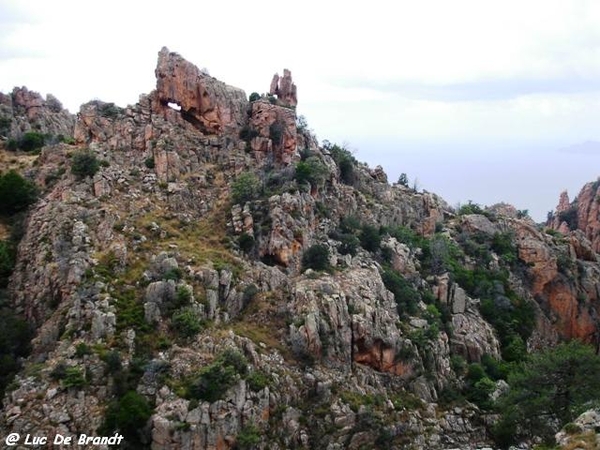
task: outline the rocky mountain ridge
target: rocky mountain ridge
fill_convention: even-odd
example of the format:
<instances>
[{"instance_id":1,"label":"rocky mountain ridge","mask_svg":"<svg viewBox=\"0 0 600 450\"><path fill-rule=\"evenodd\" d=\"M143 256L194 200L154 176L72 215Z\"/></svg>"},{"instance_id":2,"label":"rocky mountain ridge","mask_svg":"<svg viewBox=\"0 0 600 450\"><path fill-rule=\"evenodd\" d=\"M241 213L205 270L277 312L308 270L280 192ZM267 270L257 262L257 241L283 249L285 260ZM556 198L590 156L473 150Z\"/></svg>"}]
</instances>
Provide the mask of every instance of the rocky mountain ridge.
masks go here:
<instances>
[{"instance_id":1,"label":"rocky mountain ridge","mask_svg":"<svg viewBox=\"0 0 600 450\"><path fill-rule=\"evenodd\" d=\"M156 89L125 109L98 100L82 105L76 119L49 96L46 100L24 89L0 97L7 138L18 141L30 130L71 139L56 139L43 146L35 164L23 172L40 187L40 198L29 210L5 301L35 327L31 351L5 394L0 425L3 436L11 432L73 435L124 432L126 448L179 449L280 448L391 448L464 449L491 446L495 414L468 396L467 365L519 360L524 353L573 338L598 346L600 268L597 260L596 185L578 196L576 228L564 217L572 206L563 198L554 220L543 229L506 204L484 209L470 204L456 212L437 195L390 183L382 169L362 165L342 146L318 142L296 116L297 92L289 71L273 78L268 94L250 96L207 75L165 47L158 55ZM96 173L84 177L67 170L81 154L99 161ZM498 395L504 387L500 379L486 395ZM467 391L463 402L453 396Z\"/></svg>"}]
</instances>

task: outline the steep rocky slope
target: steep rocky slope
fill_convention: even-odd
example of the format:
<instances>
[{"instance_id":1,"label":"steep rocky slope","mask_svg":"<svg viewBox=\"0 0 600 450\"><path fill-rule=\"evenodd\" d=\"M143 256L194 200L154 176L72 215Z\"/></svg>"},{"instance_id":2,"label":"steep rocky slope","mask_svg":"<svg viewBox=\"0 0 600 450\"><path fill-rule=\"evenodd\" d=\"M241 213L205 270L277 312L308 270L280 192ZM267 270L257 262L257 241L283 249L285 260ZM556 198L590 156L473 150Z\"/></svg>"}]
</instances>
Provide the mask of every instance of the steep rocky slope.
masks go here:
<instances>
[{"instance_id":1,"label":"steep rocky slope","mask_svg":"<svg viewBox=\"0 0 600 450\"><path fill-rule=\"evenodd\" d=\"M297 91L288 71L272 80L270 94L250 96L203 73L180 56L163 48L158 55L157 88L126 109L96 100L82 106L75 122L61 107L49 108L59 115L38 121L17 111L18 95L1 97L8 138L16 138L34 122L46 133L69 135L75 139L44 146L34 166L25 173L41 188L40 199L29 211L8 291L8 301L35 329L31 352L5 395L0 426L3 435L14 432L44 435L111 435L119 428L129 448L176 449L280 448L473 448L489 445L494 415L472 402L453 396L468 387L466 364L519 359L524 352L575 337L598 346L600 267L592 221L579 220L583 233L555 223L560 232L545 231L505 204L484 210L471 204L456 212L437 195L390 183L381 169L360 164L345 148L327 143L321 146L296 116ZM80 153L90 153L102 163L94 176L77 176L69 168Z\"/></svg>"}]
</instances>

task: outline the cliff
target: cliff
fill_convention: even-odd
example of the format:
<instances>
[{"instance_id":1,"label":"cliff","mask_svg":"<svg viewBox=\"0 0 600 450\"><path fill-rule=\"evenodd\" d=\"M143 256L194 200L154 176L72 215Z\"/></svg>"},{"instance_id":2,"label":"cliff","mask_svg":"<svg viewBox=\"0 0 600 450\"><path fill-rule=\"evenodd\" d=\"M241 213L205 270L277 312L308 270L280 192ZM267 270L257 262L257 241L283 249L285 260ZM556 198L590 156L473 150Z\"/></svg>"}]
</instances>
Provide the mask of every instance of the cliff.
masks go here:
<instances>
[{"instance_id":1,"label":"cliff","mask_svg":"<svg viewBox=\"0 0 600 450\"><path fill-rule=\"evenodd\" d=\"M43 146L36 162L23 173L39 187L40 198L28 211L5 301L32 325L34 332L30 352L6 390L0 422L1 435L12 432L70 436L124 433L126 448L179 449L286 448L473 448L490 445L494 415L470 397L459 401L452 395L469 390L466 365L518 360L528 351L574 337L598 346L600 272L593 202L580 194L577 202L579 231L546 232L507 206L453 210L437 195L389 183L381 168L371 169L338 144L321 145L296 118L297 90L288 70L273 79L269 93L249 101L244 92L204 74L180 56L163 47L158 56L156 89L125 109L98 100L82 105L76 121L60 108L46 115L48 99L24 116L17 112L17 96L1 96L8 140L38 122L44 131L74 138ZM70 169L83 153L99 163L88 177Z\"/></svg>"}]
</instances>

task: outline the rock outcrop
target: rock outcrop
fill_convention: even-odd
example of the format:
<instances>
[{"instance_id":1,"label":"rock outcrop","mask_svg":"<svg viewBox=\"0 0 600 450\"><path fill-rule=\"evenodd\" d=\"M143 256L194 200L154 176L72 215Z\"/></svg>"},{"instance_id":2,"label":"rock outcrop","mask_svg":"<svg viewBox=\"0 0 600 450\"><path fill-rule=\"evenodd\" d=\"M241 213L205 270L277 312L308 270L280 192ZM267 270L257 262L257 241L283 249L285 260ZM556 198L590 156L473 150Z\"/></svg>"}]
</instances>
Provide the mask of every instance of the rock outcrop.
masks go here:
<instances>
[{"instance_id":1,"label":"rock outcrop","mask_svg":"<svg viewBox=\"0 0 600 450\"><path fill-rule=\"evenodd\" d=\"M293 83L291 73L288 69L284 69L282 78L277 74L274 75L270 86L269 94L277 96L277 98L283 105L295 108L298 102L297 97L297 89L295 84Z\"/></svg>"},{"instance_id":2,"label":"rock outcrop","mask_svg":"<svg viewBox=\"0 0 600 450\"><path fill-rule=\"evenodd\" d=\"M596 253L600 252L600 181L587 183L581 190L573 202L569 202L569 198L567 192L561 193L559 203L553 216L549 219L548 226L564 234L568 234L569 231L581 230L585 236L591 243L592 248Z\"/></svg>"},{"instance_id":3,"label":"rock outcrop","mask_svg":"<svg viewBox=\"0 0 600 450\"><path fill-rule=\"evenodd\" d=\"M18 140L24 133L32 131L46 135L52 140L58 141L72 136L76 117L64 109L60 101L50 94L44 99L39 93L31 91L25 87L15 87L11 94L0 93L0 137Z\"/></svg>"},{"instance_id":4,"label":"rock outcrop","mask_svg":"<svg viewBox=\"0 0 600 450\"><path fill-rule=\"evenodd\" d=\"M211 134L218 134L239 130L246 120L247 98L243 90L229 86L201 71L195 66L176 54L163 47L159 53L158 61L156 69L157 87L155 95L158 107L166 111L170 102L181 108L181 115L204 132Z\"/></svg>"}]
</instances>

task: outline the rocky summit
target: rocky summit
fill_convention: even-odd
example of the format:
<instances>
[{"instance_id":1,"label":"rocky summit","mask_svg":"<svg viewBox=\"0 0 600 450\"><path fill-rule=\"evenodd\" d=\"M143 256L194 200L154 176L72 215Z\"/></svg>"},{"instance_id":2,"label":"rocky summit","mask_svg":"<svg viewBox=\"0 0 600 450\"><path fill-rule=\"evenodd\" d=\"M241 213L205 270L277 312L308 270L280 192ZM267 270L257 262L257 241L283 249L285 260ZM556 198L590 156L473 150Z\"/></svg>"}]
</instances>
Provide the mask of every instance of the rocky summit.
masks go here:
<instances>
[{"instance_id":1,"label":"rocky summit","mask_svg":"<svg viewBox=\"0 0 600 450\"><path fill-rule=\"evenodd\" d=\"M265 82L266 94L247 93L213 78L165 47L158 54L155 89L125 109L98 99L82 105L77 115L70 114L53 95L45 98L23 87L0 96L0 296L3 314L0 435L74 438L124 436L120 448L175 449L462 449L531 448L549 439L566 448L598 448L598 386L597 350L600 344L599 182L587 184L572 203L565 192L545 225L509 205L451 207L438 195L409 187L406 176L391 185L381 167L370 168L340 144L316 141L304 118L296 115L297 91L289 69ZM574 361L551 382L566 389L560 394L534 390L548 378L567 360ZM13 449L29 448L22 438Z\"/></svg>"}]
</instances>

